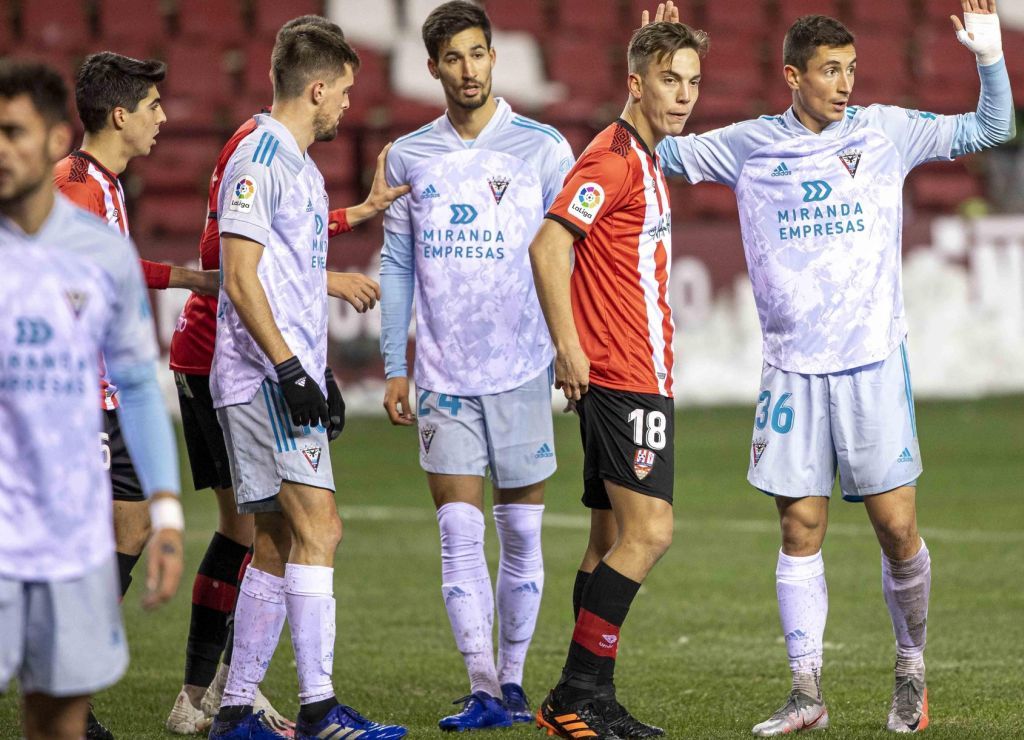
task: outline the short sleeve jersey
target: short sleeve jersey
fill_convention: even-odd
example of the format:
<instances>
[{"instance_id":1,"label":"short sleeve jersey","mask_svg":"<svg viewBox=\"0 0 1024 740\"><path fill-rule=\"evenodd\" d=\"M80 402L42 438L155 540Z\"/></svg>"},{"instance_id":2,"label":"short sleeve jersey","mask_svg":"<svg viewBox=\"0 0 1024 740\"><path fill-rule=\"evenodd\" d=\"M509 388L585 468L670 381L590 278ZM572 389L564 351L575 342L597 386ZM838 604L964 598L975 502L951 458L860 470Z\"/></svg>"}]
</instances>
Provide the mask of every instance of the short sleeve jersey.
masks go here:
<instances>
[{"instance_id":1,"label":"short sleeve jersey","mask_svg":"<svg viewBox=\"0 0 1024 740\"><path fill-rule=\"evenodd\" d=\"M326 394L324 383L327 343L327 305L326 276L328 204L323 177L308 154L301 151L288 129L268 115L256 115L257 127L240 142L225 168L218 209L220 235L236 235L258 243L265 247L257 271L277 326L289 347ZM265 378L276 379L273 364L248 332L222 286L219 297L216 341L210 382L215 408L250 402Z\"/></svg>"},{"instance_id":2,"label":"short sleeve jersey","mask_svg":"<svg viewBox=\"0 0 1024 740\"><path fill-rule=\"evenodd\" d=\"M100 352L120 367L155 362L157 350L148 298L134 245L111 231L103 222L58 196L49 217L37 233L27 236L17 225L0 216L0 249L5 267L0 273L0 575L25 581L77 578L110 557L114 547L110 482L96 444L103 422L94 398Z\"/></svg>"},{"instance_id":3,"label":"short sleeve jersey","mask_svg":"<svg viewBox=\"0 0 1024 740\"><path fill-rule=\"evenodd\" d=\"M395 142L388 156L387 178L390 184L409 183L412 192L394 202L385 214L384 229L411 238L414 254L416 321L416 355L414 372L417 386L436 392L464 396L494 394L519 386L535 377L552 361L553 349L533 283L528 248L573 159L570 146L556 129L515 114L500 97L495 114L474 142L463 141L445 115Z\"/></svg>"},{"instance_id":4,"label":"short sleeve jersey","mask_svg":"<svg viewBox=\"0 0 1024 740\"><path fill-rule=\"evenodd\" d=\"M766 116L700 135L668 138L658 147L668 174L681 174L691 182L712 181L732 186L738 203L745 254L762 330L764 361L783 370L812 374L832 373L880 361L896 349L907 333L901 282L902 186L908 171L924 161L950 159L957 118L887 106L875 105L865 108L849 107L844 117L816 136L802 125L791 108L781 116Z\"/></svg>"},{"instance_id":5,"label":"short sleeve jersey","mask_svg":"<svg viewBox=\"0 0 1024 740\"><path fill-rule=\"evenodd\" d=\"M597 135L580 158L546 216L574 233L575 266L570 280L573 315L583 349L591 363L590 382L612 389L672 397L674 323L667 297L672 257L671 214L668 192L657 156L649 150L631 125L620 119Z\"/></svg>"}]
</instances>

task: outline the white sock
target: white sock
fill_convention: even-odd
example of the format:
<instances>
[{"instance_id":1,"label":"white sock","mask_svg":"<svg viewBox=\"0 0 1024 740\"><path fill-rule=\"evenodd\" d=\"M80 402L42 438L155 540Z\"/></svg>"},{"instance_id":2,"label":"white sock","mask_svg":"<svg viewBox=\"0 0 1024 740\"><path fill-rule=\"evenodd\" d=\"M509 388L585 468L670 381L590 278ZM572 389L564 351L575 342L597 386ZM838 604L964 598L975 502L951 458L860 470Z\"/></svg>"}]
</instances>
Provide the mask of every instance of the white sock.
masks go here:
<instances>
[{"instance_id":1,"label":"white sock","mask_svg":"<svg viewBox=\"0 0 1024 740\"><path fill-rule=\"evenodd\" d=\"M541 547L541 523L544 505L500 504L493 506L493 515L501 547L496 592L499 621L498 675L500 684L511 683L522 685L525 659L534 632L544 584L544 571Z\"/></svg>"},{"instance_id":2,"label":"white sock","mask_svg":"<svg viewBox=\"0 0 1024 740\"><path fill-rule=\"evenodd\" d=\"M277 646L286 616L285 599L285 579L262 571L250 565L247 569L239 590L234 615L233 655L220 706L251 706Z\"/></svg>"},{"instance_id":3,"label":"white sock","mask_svg":"<svg viewBox=\"0 0 1024 740\"><path fill-rule=\"evenodd\" d=\"M454 502L442 506L437 511L441 542L442 576L442 593L457 647L462 654L469 675L472 692L483 691L495 697L501 697L493 653L493 593L483 547L485 527L483 513L470 503Z\"/></svg>"},{"instance_id":4,"label":"white sock","mask_svg":"<svg viewBox=\"0 0 1024 740\"><path fill-rule=\"evenodd\" d=\"M333 568L288 563L285 570L285 600L297 668L300 704L306 704L334 697L332 676L335 640L335 600L333 596Z\"/></svg>"},{"instance_id":5,"label":"white sock","mask_svg":"<svg viewBox=\"0 0 1024 740\"><path fill-rule=\"evenodd\" d=\"M823 650L823 638L828 608L828 597L821 552L805 557L788 556L780 550L776 573L776 584L781 623L785 639L794 688L813 695L818 692Z\"/></svg>"},{"instance_id":6,"label":"white sock","mask_svg":"<svg viewBox=\"0 0 1024 740\"><path fill-rule=\"evenodd\" d=\"M891 616L897 648L896 673L900 675L924 675L923 655L926 643L927 621L931 579L930 554L922 538L920 550L912 557L904 561L893 560L882 554L882 578L883 594Z\"/></svg>"}]
</instances>

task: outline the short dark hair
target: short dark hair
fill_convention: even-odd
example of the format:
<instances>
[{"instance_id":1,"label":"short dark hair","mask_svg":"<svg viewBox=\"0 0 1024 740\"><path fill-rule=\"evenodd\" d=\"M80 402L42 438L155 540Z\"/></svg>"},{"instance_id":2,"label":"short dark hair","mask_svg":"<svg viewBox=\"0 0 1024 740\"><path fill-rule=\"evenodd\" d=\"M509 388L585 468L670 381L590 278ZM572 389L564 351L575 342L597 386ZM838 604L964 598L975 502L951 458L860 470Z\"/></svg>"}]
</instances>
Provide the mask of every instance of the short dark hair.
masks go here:
<instances>
[{"instance_id":1,"label":"short dark hair","mask_svg":"<svg viewBox=\"0 0 1024 740\"><path fill-rule=\"evenodd\" d=\"M491 46L492 34L490 21L484 10L476 4L463 0L451 0L437 7L428 15L422 27L422 37L430 58L434 61L438 61L441 46L462 31L472 28L480 28L484 34L488 50Z\"/></svg>"},{"instance_id":2,"label":"short dark hair","mask_svg":"<svg viewBox=\"0 0 1024 740\"><path fill-rule=\"evenodd\" d=\"M806 15L797 19L787 31L783 46L783 65L792 66L801 71L806 71L808 62L814 55L819 46L834 48L855 44L854 35L837 19L821 15Z\"/></svg>"},{"instance_id":3,"label":"short dark hair","mask_svg":"<svg viewBox=\"0 0 1024 740\"><path fill-rule=\"evenodd\" d=\"M0 60L0 97L10 99L26 94L31 100L35 108L50 125L68 121L67 101L68 91L63 79L57 71L41 62L22 60L9 58Z\"/></svg>"},{"instance_id":4,"label":"short dark hair","mask_svg":"<svg viewBox=\"0 0 1024 740\"><path fill-rule=\"evenodd\" d=\"M281 34L288 32L302 26L312 26L326 29L339 35L344 39L345 37L342 28L337 24L320 15L308 14L291 19L284 24L279 30L276 38L280 40Z\"/></svg>"},{"instance_id":5,"label":"short dark hair","mask_svg":"<svg viewBox=\"0 0 1024 740\"><path fill-rule=\"evenodd\" d=\"M686 48L692 49L702 58L706 55L709 48L710 41L707 33L681 23L663 21L651 23L636 30L631 38L627 55L629 72L634 73L644 73L652 60L660 63L667 57L671 58L678 50Z\"/></svg>"},{"instance_id":6,"label":"short dark hair","mask_svg":"<svg viewBox=\"0 0 1024 740\"><path fill-rule=\"evenodd\" d=\"M166 75L166 64L158 59L141 60L106 51L87 56L76 75L75 96L78 114L87 133L97 133L107 125L111 113L117 106L133 112L141 100L145 98L151 87L163 81Z\"/></svg>"},{"instance_id":7,"label":"short dark hair","mask_svg":"<svg viewBox=\"0 0 1024 740\"><path fill-rule=\"evenodd\" d=\"M350 65L354 73L359 67L359 57L340 34L323 25L299 24L286 31L279 32L271 57L271 66L275 98L288 99L299 96L311 79L319 75L340 75L345 65Z\"/></svg>"}]
</instances>

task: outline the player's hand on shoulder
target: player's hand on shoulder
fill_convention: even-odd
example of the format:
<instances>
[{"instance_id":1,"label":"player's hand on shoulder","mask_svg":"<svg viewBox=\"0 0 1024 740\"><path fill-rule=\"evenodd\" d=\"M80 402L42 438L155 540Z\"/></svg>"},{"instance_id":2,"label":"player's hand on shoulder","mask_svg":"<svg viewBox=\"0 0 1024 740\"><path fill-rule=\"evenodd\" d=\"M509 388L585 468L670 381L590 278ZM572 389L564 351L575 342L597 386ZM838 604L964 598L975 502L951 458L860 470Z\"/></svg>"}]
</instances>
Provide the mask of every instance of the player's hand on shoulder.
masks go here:
<instances>
[{"instance_id":1,"label":"player's hand on shoulder","mask_svg":"<svg viewBox=\"0 0 1024 740\"><path fill-rule=\"evenodd\" d=\"M328 295L347 301L358 313L363 313L375 307L380 298L380 287L378 283L370 278L359 273L347 273L328 271Z\"/></svg>"},{"instance_id":2,"label":"player's hand on shoulder","mask_svg":"<svg viewBox=\"0 0 1024 740\"><path fill-rule=\"evenodd\" d=\"M590 364L589 359L579 345L577 345L557 351L555 359L555 388L562 389L565 396L569 401L578 401L589 389L589 372Z\"/></svg>"},{"instance_id":3,"label":"player's hand on shoulder","mask_svg":"<svg viewBox=\"0 0 1024 740\"><path fill-rule=\"evenodd\" d=\"M386 380L385 395L383 405L388 415L389 419L393 425L408 426L413 425L416 421L416 417L410 406L409 397L409 382L407 377L401 376L391 378Z\"/></svg>"},{"instance_id":4,"label":"player's hand on shoulder","mask_svg":"<svg viewBox=\"0 0 1024 740\"><path fill-rule=\"evenodd\" d=\"M388 185L386 177L386 159L393 143L389 142L378 155L374 177L366 203L375 209L377 213L381 212L387 209L393 201L410 191L410 186L405 184L392 187Z\"/></svg>"}]
</instances>

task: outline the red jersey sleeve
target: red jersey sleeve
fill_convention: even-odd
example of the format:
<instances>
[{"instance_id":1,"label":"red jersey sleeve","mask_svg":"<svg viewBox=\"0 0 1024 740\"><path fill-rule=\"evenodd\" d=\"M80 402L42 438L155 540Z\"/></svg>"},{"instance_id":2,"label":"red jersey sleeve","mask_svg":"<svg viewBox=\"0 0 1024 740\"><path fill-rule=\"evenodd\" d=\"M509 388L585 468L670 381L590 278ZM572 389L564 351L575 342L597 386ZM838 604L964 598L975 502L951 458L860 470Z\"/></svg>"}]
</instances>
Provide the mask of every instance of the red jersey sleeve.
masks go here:
<instances>
[{"instance_id":1,"label":"red jersey sleeve","mask_svg":"<svg viewBox=\"0 0 1024 740\"><path fill-rule=\"evenodd\" d=\"M60 192L77 206L104 219L106 218L106 207L102 195L97 186L89 182L76 182L65 179L55 178L55 184Z\"/></svg>"},{"instance_id":2,"label":"red jersey sleeve","mask_svg":"<svg viewBox=\"0 0 1024 740\"><path fill-rule=\"evenodd\" d=\"M169 282L171 271L171 265L150 261L151 260L140 259L146 283L148 288L160 290L167 289Z\"/></svg>"},{"instance_id":3,"label":"red jersey sleeve","mask_svg":"<svg viewBox=\"0 0 1024 740\"><path fill-rule=\"evenodd\" d=\"M351 227L348 222L346 208L339 208L329 212L328 227L328 234L332 237L343 233L351 232Z\"/></svg>"},{"instance_id":4,"label":"red jersey sleeve","mask_svg":"<svg viewBox=\"0 0 1024 740\"><path fill-rule=\"evenodd\" d=\"M561 191L545 216L563 225L580 239L586 238L596 222L609 213L613 212L629 193L631 177L627 160L619 154L609 150L591 150L584 154L567 176Z\"/></svg>"}]
</instances>

